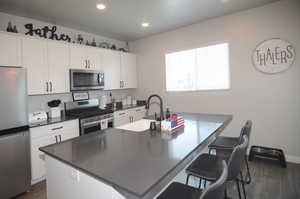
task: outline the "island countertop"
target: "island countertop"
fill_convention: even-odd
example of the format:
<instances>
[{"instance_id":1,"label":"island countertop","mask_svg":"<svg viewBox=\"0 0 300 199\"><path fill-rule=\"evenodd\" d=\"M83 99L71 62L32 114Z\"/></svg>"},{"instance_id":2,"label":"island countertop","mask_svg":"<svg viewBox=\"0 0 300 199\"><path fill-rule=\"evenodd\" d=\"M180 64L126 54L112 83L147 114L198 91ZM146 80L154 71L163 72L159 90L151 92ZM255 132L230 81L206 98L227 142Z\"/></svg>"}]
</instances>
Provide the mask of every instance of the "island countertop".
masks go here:
<instances>
[{"instance_id":1,"label":"island countertop","mask_svg":"<svg viewBox=\"0 0 300 199\"><path fill-rule=\"evenodd\" d=\"M217 115L205 114L181 113L185 120L185 127L180 129L171 135L170 134L147 130L143 132L134 132L112 128L99 132L89 134L63 142L45 147L39 149L48 155L89 175L113 187L127 197L134 198L152 198L148 195L154 196L150 194L161 181L172 172L179 173L175 169L179 169L188 164L187 159L202 145L212 136L218 132L222 131L232 119L232 115Z\"/></svg>"}]
</instances>

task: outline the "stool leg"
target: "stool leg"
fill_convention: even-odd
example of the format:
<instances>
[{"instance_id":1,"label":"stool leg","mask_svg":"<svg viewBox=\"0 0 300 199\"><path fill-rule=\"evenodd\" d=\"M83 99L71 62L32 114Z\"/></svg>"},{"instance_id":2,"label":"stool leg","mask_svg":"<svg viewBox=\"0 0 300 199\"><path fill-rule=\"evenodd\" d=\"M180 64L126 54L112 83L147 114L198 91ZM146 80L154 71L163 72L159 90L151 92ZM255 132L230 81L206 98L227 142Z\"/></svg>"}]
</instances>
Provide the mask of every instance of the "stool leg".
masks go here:
<instances>
[{"instance_id":1,"label":"stool leg","mask_svg":"<svg viewBox=\"0 0 300 199\"><path fill-rule=\"evenodd\" d=\"M211 150L213 149L209 148L209 154L211 154Z\"/></svg>"},{"instance_id":2,"label":"stool leg","mask_svg":"<svg viewBox=\"0 0 300 199\"><path fill-rule=\"evenodd\" d=\"M187 173L186 184L187 186L188 184L190 175L188 174Z\"/></svg>"},{"instance_id":3,"label":"stool leg","mask_svg":"<svg viewBox=\"0 0 300 199\"><path fill-rule=\"evenodd\" d=\"M247 156L245 156L245 160L247 171L247 177L245 179L247 184L250 184L252 180L251 177L251 175L248 162Z\"/></svg>"},{"instance_id":4,"label":"stool leg","mask_svg":"<svg viewBox=\"0 0 300 199\"><path fill-rule=\"evenodd\" d=\"M242 199L241 196L240 188L239 181L240 180L236 179L236 184L239 196L239 199Z\"/></svg>"},{"instance_id":5,"label":"stool leg","mask_svg":"<svg viewBox=\"0 0 300 199\"><path fill-rule=\"evenodd\" d=\"M199 190L201 188L202 182L202 178L199 178Z\"/></svg>"},{"instance_id":6,"label":"stool leg","mask_svg":"<svg viewBox=\"0 0 300 199\"><path fill-rule=\"evenodd\" d=\"M207 180L205 178L204 183L204 188L206 188L206 184Z\"/></svg>"},{"instance_id":7,"label":"stool leg","mask_svg":"<svg viewBox=\"0 0 300 199\"><path fill-rule=\"evenodd\" d=\"M248 198L246 196L245 185L245 181L244 181L242 172L240 172L241 181L242 185L243 195L244 193L244 199Z\"/></svg>"}]
</instances>

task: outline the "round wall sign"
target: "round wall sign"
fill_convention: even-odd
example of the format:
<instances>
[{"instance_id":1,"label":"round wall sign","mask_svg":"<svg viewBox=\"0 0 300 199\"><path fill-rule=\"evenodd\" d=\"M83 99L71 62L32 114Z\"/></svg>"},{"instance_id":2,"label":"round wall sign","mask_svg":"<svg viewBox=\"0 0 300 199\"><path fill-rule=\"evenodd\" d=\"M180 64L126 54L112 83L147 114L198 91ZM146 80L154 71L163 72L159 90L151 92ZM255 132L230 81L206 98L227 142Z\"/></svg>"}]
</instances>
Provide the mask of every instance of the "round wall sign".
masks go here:
<instances>
[{"instance_id":1,"label":"round wall sign","mask_svg":"<svg viewBox=\"0 0 300 199\"><path fill-rule=\"evenodd\" d=\"M254 66L260 71L266 73L272 74L281 72L287 70L294 62L296 54L295 55L295 50L291 43L281 39L275 38L276 39L272 39L264 41L257 46L253 52L252 59Z\"/></svg>"}]
</instances>

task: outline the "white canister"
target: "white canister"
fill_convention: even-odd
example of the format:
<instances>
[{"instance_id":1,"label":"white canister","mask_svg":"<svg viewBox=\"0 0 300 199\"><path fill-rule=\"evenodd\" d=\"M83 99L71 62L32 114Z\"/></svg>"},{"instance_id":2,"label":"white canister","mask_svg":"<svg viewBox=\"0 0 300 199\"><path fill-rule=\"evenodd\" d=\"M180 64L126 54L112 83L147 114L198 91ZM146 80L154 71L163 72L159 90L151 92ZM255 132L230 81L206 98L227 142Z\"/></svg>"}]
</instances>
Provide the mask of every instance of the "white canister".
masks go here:
<instances>
[{"instance_id":1,"label":"white canister","mask_svg":"<svg viewBox=\"0 0 300 199\"><path fill-rule=\"evenodd\" d=\"M52 107L51 109L50 107L49 116L51 118L60 118L61 116L61 108L59 107Z\"/></svg>"}]
</instances>

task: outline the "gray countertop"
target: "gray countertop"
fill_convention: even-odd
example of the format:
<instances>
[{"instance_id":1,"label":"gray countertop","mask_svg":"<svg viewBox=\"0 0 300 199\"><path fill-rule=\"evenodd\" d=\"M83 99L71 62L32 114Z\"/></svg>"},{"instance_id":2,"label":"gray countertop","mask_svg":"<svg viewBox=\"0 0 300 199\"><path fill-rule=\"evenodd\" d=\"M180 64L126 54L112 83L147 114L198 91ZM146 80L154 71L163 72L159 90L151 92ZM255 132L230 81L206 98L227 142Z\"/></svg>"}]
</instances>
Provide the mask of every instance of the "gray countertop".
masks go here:
<instances>
[{"instance_id":1,"label":"gray countertop","mask_svg":"<svg viewBox=\"0 0 300 199\"><path fill-rule=\"evenodd\" d=\"M40 149L48 155L82 171L83 172L104 182L114 187L124 195L131 198L145 198L163 179L178 167L182 167L183 162L205 142L214 134L223 130L232 119L232 115L214 115L202 114L182 113L185 120L185 127L180 129L171 135L159 132L150 132L149 130L142 132L134 132L111 128L101 132L97 132L83 136L57 144L44 147Z\"/></svg>"}]
</instances>

